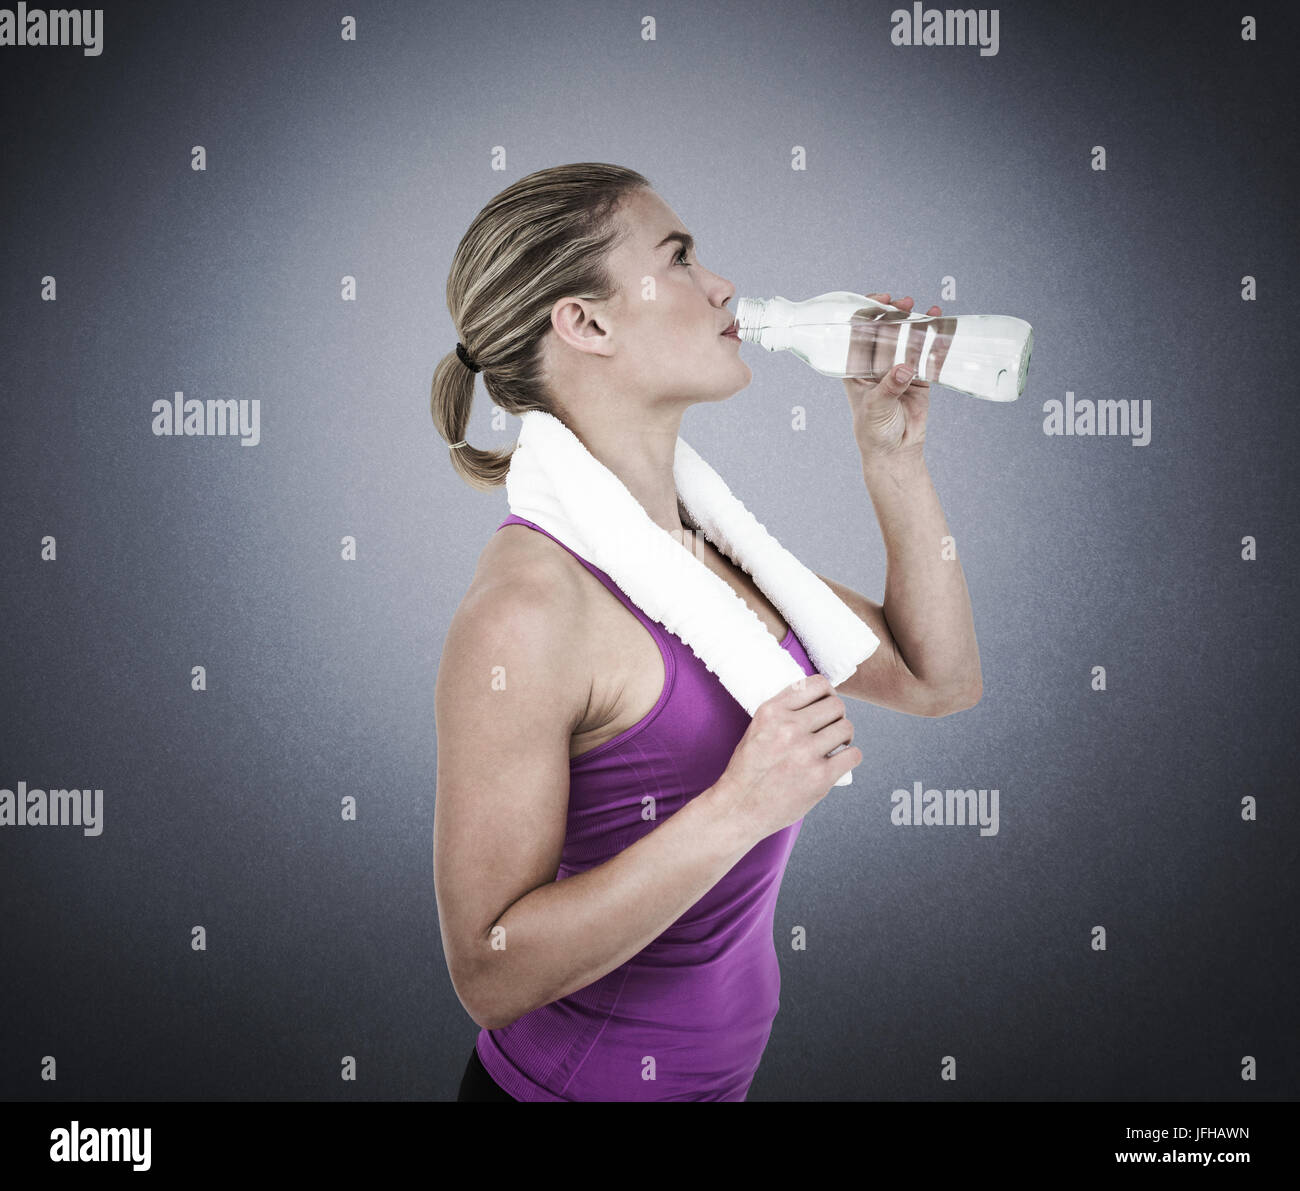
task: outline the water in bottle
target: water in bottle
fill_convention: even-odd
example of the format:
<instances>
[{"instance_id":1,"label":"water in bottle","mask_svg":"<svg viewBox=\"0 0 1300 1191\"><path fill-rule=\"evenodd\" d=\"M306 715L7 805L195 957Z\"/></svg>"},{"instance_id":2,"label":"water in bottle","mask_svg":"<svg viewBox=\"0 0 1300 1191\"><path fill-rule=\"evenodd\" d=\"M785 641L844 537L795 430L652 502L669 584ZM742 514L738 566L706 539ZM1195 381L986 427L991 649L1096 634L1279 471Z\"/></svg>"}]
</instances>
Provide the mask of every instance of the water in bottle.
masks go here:
<instances>
[{"instance_id":1,"label":"water in bottle","mask_svg":"<svg viewBox=\"0 0 1300 1191\"><path fill-rule=\"evenodd\" d=\"M788 350L820 373L837 378L879 378L904 360L916 367L916 379L990 401L1014 401L1024 391L1033 343L1032 326L1022 319L1001 315L934 316L911 314L859 294L836 291L798 302L779 297L765 299L740 298L737 303L737 331L742 340L758 344L769 351Z\"/></svg>"}]
</instances>

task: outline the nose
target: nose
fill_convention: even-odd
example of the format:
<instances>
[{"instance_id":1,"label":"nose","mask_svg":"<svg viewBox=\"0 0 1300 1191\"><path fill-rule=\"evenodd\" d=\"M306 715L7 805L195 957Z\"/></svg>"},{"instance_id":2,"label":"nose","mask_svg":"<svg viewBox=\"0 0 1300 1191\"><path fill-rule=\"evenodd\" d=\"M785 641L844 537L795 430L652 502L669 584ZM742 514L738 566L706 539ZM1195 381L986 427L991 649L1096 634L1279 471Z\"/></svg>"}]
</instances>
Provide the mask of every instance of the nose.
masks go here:
<instances>
[{"instance_id":1,"label":"nose","mask_svg":"<svg viewBox=\"0 0 1300 1191\"><path fill-rule=\"evenodd\" d=\"M736 286L727 279L715 274L710 296L721 309L736 293Z\"/></svg>"}]
</instances>

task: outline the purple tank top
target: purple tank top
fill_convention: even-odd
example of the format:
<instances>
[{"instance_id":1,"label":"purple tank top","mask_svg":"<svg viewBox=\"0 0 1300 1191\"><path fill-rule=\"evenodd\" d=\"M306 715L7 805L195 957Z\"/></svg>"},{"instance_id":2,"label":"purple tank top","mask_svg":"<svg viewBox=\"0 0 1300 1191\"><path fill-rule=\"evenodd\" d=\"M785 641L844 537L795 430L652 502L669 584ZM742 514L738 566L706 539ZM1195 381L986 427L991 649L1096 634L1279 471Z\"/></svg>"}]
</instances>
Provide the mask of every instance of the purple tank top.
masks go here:
<instances>
[{"instance_id":1,"label":"purple tank top","mask_svg":"<svg viewBox=\"0 0 1300 1191\"><path fill-rule=\"evenodd\" d=\"M502 1029L481 1029L475 1047L489 1075L519 1101L744 1101L779 1009L780 974L773 938L774 909L786 864L803 819L759 842L696 903L639 953L590 985L528 1013ZM603 745L571 759L566 836L556 880L596 867L630 846L719 778L752 719L683 641L641 612L606 573L569 550L628 608L655 638L663 659L666 680L657 703L642 720ZM791 629L781 644L808 675L816 670ZM499 527L519 523L546 534L538 525L511 514ZM642 818L647 798L653 798L655 819Z\"/></svg>"}]
</instances>

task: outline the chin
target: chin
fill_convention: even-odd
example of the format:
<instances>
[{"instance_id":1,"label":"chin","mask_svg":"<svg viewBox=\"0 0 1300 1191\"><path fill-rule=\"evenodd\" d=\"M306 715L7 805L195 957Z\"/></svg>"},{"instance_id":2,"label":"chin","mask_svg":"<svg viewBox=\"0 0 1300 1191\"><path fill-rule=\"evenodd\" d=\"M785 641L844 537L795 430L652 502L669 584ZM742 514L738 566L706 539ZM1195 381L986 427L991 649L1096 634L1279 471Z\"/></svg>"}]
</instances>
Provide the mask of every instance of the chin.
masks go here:
<instances>
[{"instance_id":1,"label":"chin","mask_svg":"<svg viewBox=\"0 0 1300 1191\"><path fill-rule=\"evenodd\" d=\"M738 360L739 365L743 370L744 378L733 391L733 394L748 386L752 379L753 375L752 370L746 362L742 360Z\"/></svg>"},{"instance_id":2,"label":"chin","mask_svg":"<svg viewBox=\"0 0 1300 1191\"><path fill-rule=\"evenodd\" d=\"M704 399L718 402L727 400L734 396L749 385L752 378L752 370L741 362L744 370L744 378L738 382L734 382L718 390L716 396Z\"/></svg>"}]
</instances>

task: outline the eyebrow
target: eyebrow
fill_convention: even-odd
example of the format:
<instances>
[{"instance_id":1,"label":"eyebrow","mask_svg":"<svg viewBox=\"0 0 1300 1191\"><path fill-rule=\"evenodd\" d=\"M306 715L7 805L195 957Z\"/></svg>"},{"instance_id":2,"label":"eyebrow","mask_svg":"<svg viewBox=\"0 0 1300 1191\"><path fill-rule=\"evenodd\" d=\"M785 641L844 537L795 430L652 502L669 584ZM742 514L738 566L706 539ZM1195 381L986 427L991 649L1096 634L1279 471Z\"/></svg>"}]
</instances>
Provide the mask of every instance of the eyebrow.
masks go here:
<instances>
[{"instance_id":1,"label":"eyebrow","mask_svg":"<svg viewBox=\"0 0 1300 1191\"><path fill-rule=\"evenodd\" d=\"M671 242L676 242L687 251L692 253L695 249L695 241L689 233L681 231L671 231L655 247L655 252Z\"/></svg>"}]
</instances>

